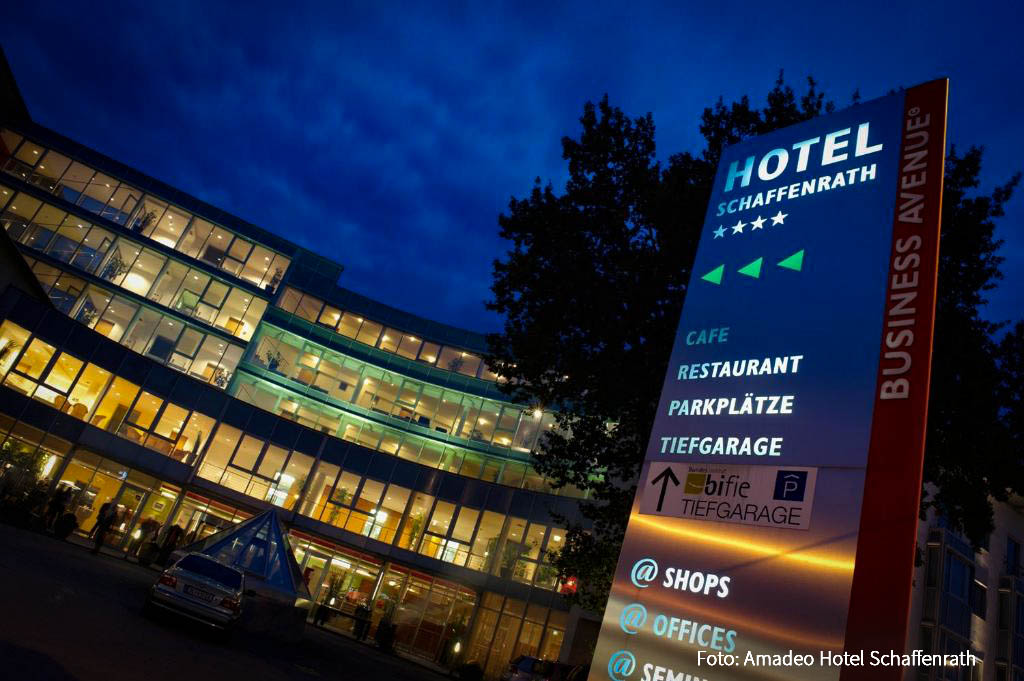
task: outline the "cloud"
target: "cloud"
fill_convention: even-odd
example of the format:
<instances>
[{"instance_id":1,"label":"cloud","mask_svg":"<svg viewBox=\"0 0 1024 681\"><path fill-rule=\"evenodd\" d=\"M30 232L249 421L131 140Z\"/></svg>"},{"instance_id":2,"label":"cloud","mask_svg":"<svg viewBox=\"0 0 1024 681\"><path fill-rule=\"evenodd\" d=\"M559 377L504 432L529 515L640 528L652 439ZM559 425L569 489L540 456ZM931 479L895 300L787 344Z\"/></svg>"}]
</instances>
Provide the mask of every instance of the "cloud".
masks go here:
<instances>
[{"instance_id":1,"label":"cloud","mask_svg":"<svg viewBox=\"0 0 1024 681\"><path fill-rule=\"evenodd\" d=\"M483 330L498 328L499 321L480 304L489 296L490 262L508 247L497 236L497 218L511 196L524 196L538 175L560 187L566 176L559 138L576 132L583 102L605 94L632 116L654 112L660 158L700 147L699 114L721 94L727 101L748 93L759 102L782 67L793 84L812 72L842 105L857 87L867 98L948 72L953 79L951 140L989 144L985 181L1000 181L1011 173L1024 131L1012 114L1023 103L1021 91L1000 86L1016 56L1009 5L965 19L957 12L931 12L918 32L905 30L921 18L879 2L852 15L748 5L653 4L636 7L597 3L354 3L324 4L252 2L245 6L194 1L125 5L67 4L58 11L35 2L9 8L0 36L33 114L46 125L263 227L337 259L347 266L343 284L388 304L454 325ZM1003 289L1024 290L1020 265L1007 262L1007 278L990 307L1003 310L1021 301L999 296ZM1007 254L1024 251L1024 237L1003 226ZM1012 203L1005 224L1020 224L1021 212ZM875 20L883 8L891 23Z\"/></svg>"}]
</instances>

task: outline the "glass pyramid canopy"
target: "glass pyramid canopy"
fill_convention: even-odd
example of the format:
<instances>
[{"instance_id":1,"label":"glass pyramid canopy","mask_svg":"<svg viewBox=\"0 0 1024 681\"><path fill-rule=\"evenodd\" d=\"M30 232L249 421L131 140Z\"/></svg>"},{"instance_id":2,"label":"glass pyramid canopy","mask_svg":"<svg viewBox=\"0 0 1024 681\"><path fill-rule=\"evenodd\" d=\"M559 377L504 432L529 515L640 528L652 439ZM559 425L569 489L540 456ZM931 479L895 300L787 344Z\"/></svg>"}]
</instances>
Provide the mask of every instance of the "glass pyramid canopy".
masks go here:
<instances>
[{"instance_id":1,"label":"glass pyramid canopy","mask_svg":"<svg viewBox=\"0 0 1024 681\"><path fill-rule=\"evenodd\" d=\"M243 570L249 579L254 578L278 590L299 598L309 599L310 596L286 535L283 531L275 510L270 509L236 525L229 527L181 549L185 552L198 552Z\"/></svg>"}]
</instances>

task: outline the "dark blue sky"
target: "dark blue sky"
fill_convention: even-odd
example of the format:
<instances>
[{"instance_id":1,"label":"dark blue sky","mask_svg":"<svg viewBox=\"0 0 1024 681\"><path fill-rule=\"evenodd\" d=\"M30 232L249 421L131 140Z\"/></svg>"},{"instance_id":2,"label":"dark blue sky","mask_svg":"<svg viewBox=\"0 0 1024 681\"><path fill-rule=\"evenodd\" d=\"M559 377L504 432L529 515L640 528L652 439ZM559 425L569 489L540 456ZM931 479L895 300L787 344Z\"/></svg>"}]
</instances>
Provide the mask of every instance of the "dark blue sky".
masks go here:
<instances>
[{"instance_id":1,"label":"dark blue sky","mask_svg":"<svg viewBox=\"0 0 1024 681\"><path fill-rule=\"evenodd\" d=\"M842 107L856 88L866 99L943 75L951 77L949 142L986 145L984 188L989 189L1024 166L1024 91L1019 63L1024 10L1014 2L985 3L968 10L965 3L828 3L668 3L638 8L621 3L326 3L321 4L176 2L101 7L102 3L12 3L1 13L0 38L34 119L106 154L345 264L344 285L393 305L472 330L495 330L501 321L482 307L489 294L491 260L507 248L497 235L497 217L511 197L527 194L535 176L563 185L560 136L576 133L583 102L603 95L632 116L653 112L660 158L702 148L698 128L700 113L721 95L728 101L748 93L761 103L781 67L798 91L810 73ZM1019 318L1024 305L1024 199L1016 197L1000 224L1006 279L992 295L988 313L994 319Z\"/></svg>"}]
</instances>

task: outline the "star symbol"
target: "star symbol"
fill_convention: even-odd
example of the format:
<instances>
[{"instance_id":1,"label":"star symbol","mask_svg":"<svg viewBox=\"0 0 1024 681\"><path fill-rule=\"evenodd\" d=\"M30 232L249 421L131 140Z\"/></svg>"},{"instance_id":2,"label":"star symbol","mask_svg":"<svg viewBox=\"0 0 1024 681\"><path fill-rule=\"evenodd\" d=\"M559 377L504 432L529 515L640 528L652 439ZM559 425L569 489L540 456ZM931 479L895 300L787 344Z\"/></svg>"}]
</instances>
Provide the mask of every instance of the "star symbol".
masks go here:
<instances>
[{"instance_id":1,"label":"star symbol","mask_svg":"<svg viewBox=\"0 0 1024 681\"><path fill-rule=\"evenodd\" d=\"M742 233L743 227L747 224L738 220L737 224L732 226L733 234Z\"/></svg>"},{"instance_id":2,"label":"star symbol","mask_svg":"<svg viewBox=\"0 0 1024 681\"><path fill-rule=\"evenodd\" d=\"M762 229L763 224L767 221L758 214L758 218L751 222L752 230Z\"/></svg>"},{"instance_id":3,"label":"star symbol","mask_svg":"<svg viewBox=\"0 0 1024 681\"><path fill-rule=\"evenodd\" d=\"M781 209L776 215L771 217L772 225L784 224L784 220L788 215L781 212Z\"/></svg>"},{"instance_id":4,"label":"star symbol","mask_svg":"<svg viewBox=\"0 0 1024 681\"><path fill-rule=\"evenodd\" d=\"M724 227L720 225L718 229L714 230L713 229L714 237L715 239L724 237L725 232L725 228Z\"/></svg>"}]
</instances>

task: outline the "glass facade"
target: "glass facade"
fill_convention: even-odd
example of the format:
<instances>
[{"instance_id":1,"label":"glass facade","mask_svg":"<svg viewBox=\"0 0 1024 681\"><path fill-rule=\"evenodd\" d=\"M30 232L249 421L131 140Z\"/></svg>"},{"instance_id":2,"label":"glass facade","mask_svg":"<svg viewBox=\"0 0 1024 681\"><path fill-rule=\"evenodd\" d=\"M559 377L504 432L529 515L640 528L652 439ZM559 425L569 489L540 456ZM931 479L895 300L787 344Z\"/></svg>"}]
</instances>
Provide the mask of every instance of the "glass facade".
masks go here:
<instances>
[{"instance_id":1,"label":"glass facade","mask_svg":"<svg viewBox=\"0 0 1024 681\"><path fill-rule=\"evenodd\" d=\"M363 460L342 458L329 449L322 456L313 446L306 452L282 446L151 392L124 377L49 344L8 320L0 324L0 347L17 347L4 358L3 385L152 451L197 468L198 477L334 527L448 563L546 589L559 586L548 558L562 540L563 531L547 524L486 511L486 498L463 504L414 490L407 472L397 469L365 472Z\"/></svg>"},{"instance_id":2,"label":"glass facade","mask_svg":"<svg viewBox=\"0 0 1024 681\"><path fill-rule=\"evenodd\" d=\"M407 378L367 362L352 358L286 331L264 324L257 340L250 348L246 358L249 363L267 371L262 374L289 379L296 391L342 406L404 422L429 432L529 455L537 443L538 434L555 426L553 414L524 408L520 405L481 398L467 393L438 387L417 379Z\"/></svg>"},{"instance_id":3,"label":"glass facade","mask_svg":"<svg viewBox=\"0 0 1024 681\"><path fill-rule=\"evenodd\" d=\"M244 433L237 428L221 422L214 432L198 471L199 476L228 488L269 502L291 511L300 497L313 465L313 456L296 451L291 451Z\"/></svg>"},{"instance_id":4,"label":"glass facade","mask_svg":"<svg viewBox=\"0 0 1024 681\"><path fill-rule=\"evenodd\" d=\"M0 441L0 488L4 491L32 486L49 484L63 467L71 448L71 443L64 439L22 422L17 422L8 415L0 413L0 431L3 435Z\"/></svg>"},{"instance_id":5,"label":"glass facade","mask_svg":"<svg viewBox=\"0 0 1024 681\"><path fill-rule=\"evenodd\" d=\"M142 384L51 344L8 319L0 324L0 378L6 387L146 449L196 468L198 477L327 525L447 563L546 589L558 588L549 557L563 539L562 529L529 518L488 510L487 494L465 500L417 491L415 475L410 478L408 470L378 465L369 467L362 456L342 456L338 447L317 445L315 438L306 446L286 447L148 389ZM49 445L49 456L59 458L69 447ZM121 476L98 472L97 481ZM37 447L42 440L39 434L30 439Z\"/></svg>"},{"instance_id":6,"label":"glass facade","mask_svg":"<svg viewBox=\"0 0 1024 681\"><path fill-rule=\"evenodd\" d=\"M315 399L294 393L276 383L240 372L234 381L233 390L238 398L302 424L331 434L373 450L384 452L427 466L513 487L538 490L563 496L584 497L583 493L572 485L556 490L551 489L527 461L517 461L439 441L398 427L388 426L370 418L338 409Z\"/></svg>"},{"instance_id":7,"label":"glass facade","mask_svg":"<svg viewBox=\"0 0 1024 681\"><path fill-rule=\"evenodd\" d=\"M913 677L921 681L980 681L984 677L984 664L990 663L993 651L997 662L1006 662L1011 624L1005 607L1016 579L1000 577L997 569L989 572L996 565L987 562L989 547L980 548L978 552L958 533L945 527L945 523L940 517L927 532L922 558L922 571L918 597L923 596L920 603L922 610L917 645L927 654L957 654L961 651L969 651L979 658L979 665L959 667L921 667ZM978 635L994 618L1001 637L998 650L985 650L984 638ZM987 605L988 590L985 583L989 579L998 592L996 612L989 612ZM1005 668L996 667L996 679Z\"/></svg>"},{"instance_id":8,"label":"glass facade","mask_svg":"<svg viewBox=\"0 0 1024 681\"><path fill-rule=\"evenodd\" d=\"M487 381L496 381L500 378L484 363L479 355L464 349L430 342L410 332L396 330L352 312L347 312L332 306L319 298L291 287L286 287L277 303L278 307L307 321L321 326L366 345L430 366L472 377L477 377Z\"/></svg>"},{"instance_id":9,"label":"glass facade","mask_svg":"<svg viewBox=\"0 0 1024 681\"><path fill-rule=\"evenodd\" d=\"M129 551L136 550L143 533L142 527L151 524L164 528L181 491L180 487L160 481L154 477L130 468L85 449L77 449L61 472L57 487L71 489L69 508L75 516L82 531L91 532L95 525L100 508L107 503L112 503L118 513L117 520L105 538L106 545Z\"/></svg>"},{"instance_id":10,"label":"glass facade","mask_svg":"<svg viewBox=\"0 0 1024 681\"><path fill-rule=\"evenodd\" d=\"M243 353L243 347L220 336L127 297L87 282L75 275L31 258L26 258L55 307L81 323L109 338L139 353L220 388L226 388Z\"/></svg>"},{"instance_id":11,"label":"glass facade","mask_svg":"<svg viewBox=\"0 0 1024 681\"><path fill-rule=\"evenodd\" d=\"M139 385L93 363L87 363L67 352L57 352L55 347L37 338L29 340L29 332L6 320L0 327L0 346L13 348L0 364L3 385L50 405L70 416L98 427L164 455L185 463L191 463L193 456L213 427L214 419L196 410L190 410L141 389Z\"/></svg>"},{"instance_id":12,"label":"glass facade","mask_svg":"<svg viewBox=\"0 0 1024 681\"><path fill-rule=\"evenodd\" d=\"M557 423L549 411L503 400L482 357L482 337L376 306L336 286L340 266L215 212L204 216L200 204L134 173L125 181L122 168L84 149L0 128L0 221L39 281L55 311L10 287L0 297L0 490L68 490L80 534L91 532L101 505L114 504L119 518L105 540L109 547L133 554L151 534L177 525L191 543L269 508L279 508L315 604L309 620L340 633L372 636L383 623L394 627L395 648L445 666L477 661L493 679L520 653L555 660L561 655L569 621L552 561L566 534L551 515L579 519L576 488L552 489L533 468L531 454ZM187 210L167 199L173 195L196 210Z\"/></svg>"},{"instance_id":13,"label":"glass facade","mask_svg":"<svg viewBox=\"0 0 1024 681\"><path fill-rule=\"evenodd\" d=\"M242 365L245 371L237 374L231 393L266 410L374 450L383 451L428 466L502 484L570 496L583 496L577 488L569 486L553 491L531 465L528 457L542 433L555 428L554 414L485 398L409 378L335 351L264 322Z\"/></svg>"},{"instance_id":14,"label":"glass facade","mask_svg":"<svg viewBox=\"0 0 1024 681\"><path fill-rule=\"evenodd\" d=\"M221 530L250 518L253 514L229 504L202 495L188 490L183 497L174 515L173 523L184 530L184 544L199 541Z\"/></svg>"},{"instance_id":15,"label":"glass facade","mask_svg":"<svg viewBox=\"0 0 1024 681\"><path fill-rule=\"evenodd\" d=\"M249 239L161 200L77 160L24 138L15 132L3 129L2 138L9 155L2 167L8 174L94 214L188 256L199 260L273 293L289 267L290 261L287 257Z\"/></svg>"},{"instance_id":16,"label":"glass facade","mask_svg":"<svg viewBox=\"0 0 1024 681\"><path fill-rule=\"evenodd\" d=\"M470 649L469 658L480 662L489 678L498 678L508 665L509 661L520 655L538 657L542 659L556 659L564 638L567 619L565 612L527 604L520 600L512 598L502 598L499 594L485 593L469 642Z\"/></svg>"},{"instance_id":17,"label":"glass facade","mask_svg":"<svg viewBox=\"0 0 1024 681\"><path fill-rule=\"evenodd\" d=\"M196 319L244 341L249 341L266 308L267 301L238 286L233 286L206 273L203 268L189 266L144 245L139 241L116 235L109 230L91 225L74 216L22 192L0 185L0 199L5 199L0 221L12 240L94 276L101 280L175 312L184 317Z\"/></svg>"},{"instance_id":18,"label":"glass facade","mask_svg":"<svg viewBox=\"0 0 1024 681\"><path fill-rule=\"evenodd\" d=\"M472 660L487 666L493 629L489 625L493 612L480 604L502 606L503 596L488 591L482 595L458 583L421 572L293 530L291 536L297 559L307 578L318 613L328 629L354 633L358 619L357 607L363 606L371 610L367 635L372 637L382 620L395 624L395 644L398 649L428 658L441 665L450 665L458 661ZM543 655L548 659L557 658L565 630L566 612L532 604L528 609L522 601L509 599L509 611L521 610L524 615L515 622L516 628L525 627L522 644L513 647L524 654ZM509 660L501 661L504 649L490 659L491 666L498 672ZM470 630L475 618L478 624Z\"/></svg>"}]
</instances>

